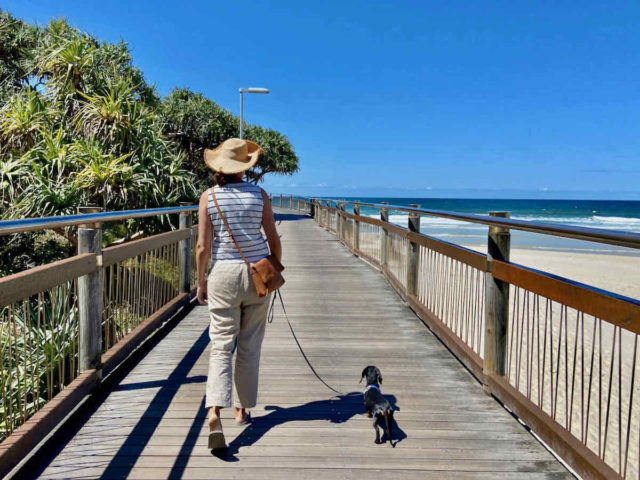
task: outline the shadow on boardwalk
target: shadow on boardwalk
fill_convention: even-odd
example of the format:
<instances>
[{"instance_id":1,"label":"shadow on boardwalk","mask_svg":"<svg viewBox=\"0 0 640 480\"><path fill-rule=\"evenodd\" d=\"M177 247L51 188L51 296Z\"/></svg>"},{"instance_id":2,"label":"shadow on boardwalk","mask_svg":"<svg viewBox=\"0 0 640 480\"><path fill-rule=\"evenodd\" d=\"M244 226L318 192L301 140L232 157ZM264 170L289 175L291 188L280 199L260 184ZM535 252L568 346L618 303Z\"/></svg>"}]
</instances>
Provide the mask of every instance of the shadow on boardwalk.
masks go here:
<instances>
[{"instance_id":1,"label":"shadow on boardwalk","mask_svg":"<svg viewBox=\"0 0 640 480\"><path fill-rule=\"evenodd\" d=\"M271 429L291 421L326 421L337 424L346 422L353 417L364 412L361 392L352 392L345 395L340 395L331 399L319 400L296 406L284 408L277 406L266 406L264 410L272 410L268 414L252 419L250 424L229 444L229 448L223 453L217 456L223 460L232 462L239 460L236 456L241 447L248 447L255 444ZM394 445L406 438L406 434L394 420L392 435ZM396 399L394 395L384 395L391 404L397 411ZM339 435L336 435L336 444L340 443ZM383 443L388 441L386 435L382 439ZM374 439L373 427L371 438Z\"/></svg>"}]
</instances>

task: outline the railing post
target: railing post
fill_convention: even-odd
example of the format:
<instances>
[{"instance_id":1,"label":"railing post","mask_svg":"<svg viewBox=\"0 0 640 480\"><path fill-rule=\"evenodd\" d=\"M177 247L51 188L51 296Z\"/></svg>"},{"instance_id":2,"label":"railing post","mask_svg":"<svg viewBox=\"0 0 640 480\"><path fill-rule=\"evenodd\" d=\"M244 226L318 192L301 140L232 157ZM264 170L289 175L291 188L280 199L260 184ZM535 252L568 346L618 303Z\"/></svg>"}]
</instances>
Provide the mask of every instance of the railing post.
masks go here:
<instances>
[{"instance_id":1,"label":"railing post","mask_svg":"<svg viewBox=\"0 0 640 480\"><path fill-rule=\"evenodd\" d=\"M290 195L289 202L289 210L293 210L293 195Z\"/></svg>"},{"instance_id":2,"label":"railing post","mask_svg":"<svg viewBox=\"0 0 640 480\"><path fill-rule=\"evenodd\" d=\"M311 200L309 203L309 214L312 219L316 219L316 202L315 200Z\"/></svg>"},{"instance_id":3,"label":"railing post","mask_svg":"<svg viewBox=\"0 0 640 480\"><path fill-rule=\"evenodd\" d=\"M381 267L385 267L387 263L387 254L388 236L388 232L383 225L381 228L381 254L380 263ZM380 208L380 217L381 221L389 223L389 212L388 208ZM389 202L379 202L385 205Z\"/></svg>"},{"instance_id":4,"label":"railing post","mask_svg":"<svg viewBox=\"0 0 640 480\"><path fill-rule=\"evenodd\" d=\"M416 243L410 240L408 244L407 259L406 257L407 267L406 292L407 297L411 295L416 296L417 292L418 265L419 261L419 245ZM417 212L410 212L408 219L408 227L409 231L419 233L420 231L420 214ZM418 208L421 205L411 204L408 206Z\"/></svg>"},{"instance_id":5,"label":"railing post","mask_svg":"<svg viewBox=\"0 0 640 480\"><path fill-rule=\"evenodd\" d=\"M79 325L78 346L79 368L80 372L93 368L98 369L98 379L101 375L102 321L103 301L102 237L102 229L99 223L80 225L78 229L78 254L95 253L98 267L96 271L78 278L78 303ZM78 214L97 213L103 209L98 207L78 207Z\"/></svg>"},{"instance_id":6,"label":"railing post","mask_svg":"<svg viewBox=\"0 0 640 480\"><path fill-rule=\"evenodd\" d=\"M282 209L283 205L283 194L280 194L280 201L279 205Z\"/></svg>"},{"instance_id":7,"label":"railing post","mask_svg":"<svg viewBox=\"0 0 640 480\"><path fill-rule=\"evenodd\" d=\"M348 222L346 216L343 214L346 213L346 202L342 202L341 207L341 212L343 212L341 215L342 223L341 227L342 231L342 238L344 243L348 246L350 246L348 238Z\"/></svg>"},{"instance_id":8,"label":"railing post","mask_svg":"<svg viewBox=\"0 0 640 480\"><path fill-rule=\"evenodd\" d=\"M179 241L179 272L180 284L179 293L186 293L190 292L191 270L191 260L192 244L191 235L187 238ZM192 215L190 211L188 212L181 212L179 216L179 229L191 229L192 223ZM186 203L181 203L181 205L189 205Z\"/></svg>"},{"instance_id":9,"label":"railing post","mask_svg":"<svg viewBox=\"0 0 640 480\"><path fill-rule=\"evenodd\" d=\"M354 217L353 224L353 251L359 251L359 235L360 223L358 219ZM354 203L353 208L353 214L356 216L360 216L360 206L358 203Z\"/></svg>"},{"instance_id":10,"label":"railing post","mask_svg":"<svg viewBox=\"0 0 640 480\"><path fill-rule=\"evenodd\" d=\"M331 215L330 208L330 204L331 204L329 200L326 201L325 212L325 219L324 217L325 222L323 226L326 228L330 230L331 226L330 223Z\"/></svg>"},{"instance_id":11,"label":"railing post","mask_svg":"<svg viewBox=\"0 0 640 480\"><path fill-rule=\"evenodd\" d=\"M504 375L506 363L509 305L509 284L500 280L495 279L492 274L492 260L498 260L508 262L510 257L510 233L508 228L491 226L488 232L488 246L485 299L485 334L483 372L486 375ZM510 212L489 212L490 216L509 218ZM488 390L485 381L485 390Z\"/></svg>"}]
</instances>

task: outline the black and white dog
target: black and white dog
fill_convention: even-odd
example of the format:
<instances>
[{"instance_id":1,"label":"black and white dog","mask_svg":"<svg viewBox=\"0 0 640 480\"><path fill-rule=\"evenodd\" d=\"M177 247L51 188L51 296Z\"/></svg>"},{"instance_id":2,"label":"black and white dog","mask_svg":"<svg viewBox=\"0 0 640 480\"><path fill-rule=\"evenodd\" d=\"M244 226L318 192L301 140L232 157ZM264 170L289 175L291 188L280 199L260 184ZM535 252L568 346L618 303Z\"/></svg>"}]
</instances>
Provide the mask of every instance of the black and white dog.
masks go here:
<instances>
[{"instance_id":1,"label":"black and white dog","mask_svg":"<svg viewBox=\"0 0 640 480\"><path fill-rule=\"evenodd\" d=\"M362 372L360 383L366 377L366 387L364 391L364 402L368 417L373 419L373 424L376 434L375 444L381 443L379 427L380 423L385 430L386 438L393 447L391 434L393 422L393 415L394 409L386 398L382 395L380 387L382 383L382 376L380 370L374 366L366 366Z\"/></svg>"}]
</instances>

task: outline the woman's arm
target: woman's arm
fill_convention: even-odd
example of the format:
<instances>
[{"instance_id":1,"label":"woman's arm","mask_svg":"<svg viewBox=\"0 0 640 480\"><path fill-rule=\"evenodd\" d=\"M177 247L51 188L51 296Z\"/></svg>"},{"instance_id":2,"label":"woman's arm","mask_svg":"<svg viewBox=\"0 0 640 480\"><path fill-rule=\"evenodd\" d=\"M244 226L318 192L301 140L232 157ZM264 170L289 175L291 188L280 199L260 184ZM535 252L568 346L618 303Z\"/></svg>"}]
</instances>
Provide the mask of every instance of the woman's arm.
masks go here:
<instances>
[{"instance_id":1,"label":"woman's arm","mask_svg":"<svg viewBox=\"0 0 640 480\"><path fill-rule=\"evenodd\" d=\"M281 262L281 242L276 228L275 221L269 198L265 191L262 189L263 204L262 221L262 225L267 238L267 242L271 253Z\"/></svg>"},{"instance_id":2,"label":"woman's arm","mask_svg":"<svg viewBox=\"0 0 640 480\"><path fill-rule=\"evenodd\" d=\"M197 298L200 304L206 304L207 298L207 285L205 276L211 252L213 235L213 227L207 210L208 202L208 190L205 191L200 198L198 213L198 237L196 251L197 279Z\"/></svg>"}]
</instances>

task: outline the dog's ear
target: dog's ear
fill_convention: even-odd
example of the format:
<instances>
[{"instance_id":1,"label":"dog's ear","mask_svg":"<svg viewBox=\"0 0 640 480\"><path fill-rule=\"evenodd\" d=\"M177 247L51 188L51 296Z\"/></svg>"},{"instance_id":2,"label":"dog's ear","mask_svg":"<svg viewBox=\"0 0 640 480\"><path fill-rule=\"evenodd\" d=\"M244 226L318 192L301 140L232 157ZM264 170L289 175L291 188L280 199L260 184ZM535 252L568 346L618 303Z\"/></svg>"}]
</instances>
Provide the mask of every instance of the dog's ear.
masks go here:
<instances>
[{"instance_id":1,"label":"dog's ear","mask_svg":"<svg viewBox=\"0 0 640 480\"><path fill-rule=\"evenodd\" d=\"M361 383L363 378L365 378L367 375L368 367L365 367L362 372L361 378L359 382L360 383Z\"/></svg>"},{"instance_id":2,"label":"dog's ear","mask_svg":"<svg viewBox=\"0 0 640 480\"><path fill-rule=\"evenodd\" d=\"M378 381L381 385L382 383L382 376L380 371L376 366L375 371L375 373Z\"/></svg>"}]
</instances>

